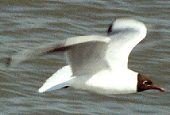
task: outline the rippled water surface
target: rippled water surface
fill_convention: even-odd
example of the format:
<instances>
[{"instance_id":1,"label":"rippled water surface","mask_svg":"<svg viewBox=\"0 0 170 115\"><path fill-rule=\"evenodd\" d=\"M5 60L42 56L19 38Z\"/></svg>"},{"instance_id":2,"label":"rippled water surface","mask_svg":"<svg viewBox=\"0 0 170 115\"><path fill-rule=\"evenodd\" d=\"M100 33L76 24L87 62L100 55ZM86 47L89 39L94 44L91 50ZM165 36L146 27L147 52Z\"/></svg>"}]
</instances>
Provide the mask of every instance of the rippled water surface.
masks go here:
<instances>
[{"instance_id":1,"label":"rippled water surface","mask_svg":"<svg viewBox=\"0 0 170 115\"><path fill-rule=\"evenodd\" d=\"M73 114L96 115L101 114L128 115L169 115L170 113L170 65L170 0L114 0L36 0L5 0L1 0L0 5L0 58L8 56L25 49L29 49L45 43L49 43L57 40L79 35L87 35L96 33L105 34L108 26L115 18L123 16L129 16L142 21L147 24L148 32L146 39L136 46L132 52L129 59L129 68L147 75L157 83L166 88L166 93L161 93L157 91L148 91L136 94L122 95L114 95L110 97L95 94L83 91L79 91L72 89L65 89L42 94L37 93L38 89L48 77L62 66L66 65L64 54L54 54L38 58L24 63L15 67L8 68L4 65L4 61L1 59L0 68L0 113L5 115L9 114L14 115L44 115Z\"/></svg>"}]
</instances>

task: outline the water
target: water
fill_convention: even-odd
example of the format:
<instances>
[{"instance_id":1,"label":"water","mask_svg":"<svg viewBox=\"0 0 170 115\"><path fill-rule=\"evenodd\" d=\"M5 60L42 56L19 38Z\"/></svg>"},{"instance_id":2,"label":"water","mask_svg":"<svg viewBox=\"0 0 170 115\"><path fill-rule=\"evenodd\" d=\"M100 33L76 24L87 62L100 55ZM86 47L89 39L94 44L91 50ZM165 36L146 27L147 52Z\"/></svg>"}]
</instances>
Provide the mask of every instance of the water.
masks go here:
<instances>
[{"instance_id":1,"label":"water","mask_svg":"<svg viewBox=\"0 0 170 115\"><path fill-rule=\"evenodd\" d=\"M142 21L148 26L148 33L146 39L141 42L132 52L129 59L129 68L147 75L157 83L166 88L166 93L161 93L157 91L148 91L136 94L120 95L113 95L112 98L83 91L79 91L72 89L67 89L41 94L37 92L38 89L48 77L58 69L66 64L63 54L43 56L25 63L16 67L8 68L4 65L4 61L0 60L0 113L7 115L30 115L69 114L75 114L96 115L101 114L128 115L150 115L154 114L161 115L170 115L170 102L169 98L170 92L170 76L169 78L170 70L170 20L170 0L127 0L125 1L121 0L117 1L107 0L62 0L64 1L56 0L33 0L29 1L15 0L16 1L8 0L0 0L0 58L10 55L22 50L31 48L46 43L69 37L80 35L87 35L96 33L105 34L108 26L116 17L129 16Z\"/></svg>"}]
</instances>

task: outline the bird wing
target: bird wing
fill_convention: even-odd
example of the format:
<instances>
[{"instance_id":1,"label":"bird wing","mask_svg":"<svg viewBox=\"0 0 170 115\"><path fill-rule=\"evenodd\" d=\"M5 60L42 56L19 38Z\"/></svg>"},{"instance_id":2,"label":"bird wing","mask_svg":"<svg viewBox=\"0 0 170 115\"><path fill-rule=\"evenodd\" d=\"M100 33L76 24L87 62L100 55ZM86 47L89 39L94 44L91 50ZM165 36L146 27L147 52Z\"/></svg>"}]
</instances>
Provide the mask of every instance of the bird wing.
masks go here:
<instances>
[{"instance_id":1,"label":"bird wing","mask_svg":"<svg viewBox=\"0 0 170 115\"><path fill-rule=\"evenodd\" d=\"M106 53L106 59L109 65L112 69L112 70L119 71L123 69L127 69L128 67L128 59L129 55L132 50L139 42L145 38L147 30L146 29L145 25L141 22L134 20L124 18L126 19L119 19L114 22L113 25L110 26L108 31L108 35L111 39L111 40L108 46ZM110 28L111 27L113 28Z\"/></svg>"},{"instance_id":2,"label":"bird wing","mask_svg":"<svg viewBox=\"0 0 170 115\"><path fill-rule=\"evenodd\" d=\"M80 75L78 76L84 75L88 75L88 74L92 75L99 71L103 69L109 69L120 74L122 72L125 70L128 70L128 58L130 53L135 46L142 40L143 40L146 35L146 29L145 25L141 22L132 19L122 18L121 19L117 19L109 28L108 33L108 37L111 39L108 44L98 43L100 42L94 43L88 43L80 45L78 45L69 50L68 55L72 69L74 75Z\"/></svg>"},{"instance_id":3,"label":"bird wing","mask_svg":"<svg viewBox=\"0 0 170 115\"><path fill-rule=\"evenodd\" d=\"M47 45L30 50L24 51L20 53L9 58L9 62L14 63L19 63L28 59L30 59L36 56L55 52L60 51L67 51L68 56L67 56L69 61L68 62L72 69L73 75L91 75L103 69L111 69L117 71L121 71L119 70L126 69L127 71L128 61L128 57L131 51L146 35L146 29L145 25L141 22L135 20L129 19L117 19L113 24L111 29L109 26L108 36L101 36L97 35L83 36L74 37L63 40L57 41L56 43L52 43Z\"/></svg>"},{"instance_id":4,"label":"bird wing","mask_svg":"<svg viewBox=\"0 0 170 115\"><path fill-rule=\"evenodd\" d=\"M63 40L58 40L57 42L43 45L39 47L27 50L22 51L16 54L17 55L13 55L10 57L6 58L6 64L9 65L15 65L27 60L32 59L40 55L44 55L50 53L56 52L59 51L66 51L70 49L72 49L70 48L77 45L81 45L87 43L93 43L91 44L100 43L108 43L110 40L110 38L102 36L96 35L91 35L87 36L81 36L73 37Z\"/></svg>"}]
</instances>

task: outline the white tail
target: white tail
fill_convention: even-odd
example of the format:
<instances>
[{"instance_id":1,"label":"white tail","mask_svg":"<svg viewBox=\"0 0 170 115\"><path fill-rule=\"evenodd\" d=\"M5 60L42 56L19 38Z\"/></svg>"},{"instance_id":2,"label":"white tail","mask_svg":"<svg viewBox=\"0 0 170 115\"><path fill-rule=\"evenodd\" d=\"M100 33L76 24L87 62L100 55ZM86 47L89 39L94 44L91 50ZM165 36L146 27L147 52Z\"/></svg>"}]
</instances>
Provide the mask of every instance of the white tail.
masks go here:
<instances>
[{"instance_id":1,"label":"white tail","mask_svg":"<svg viewBox=\"0 0 170 115\"><path fill-rule=\"evenodd\" d=\"M65 66L60 69L56 72L49 78L48 78L41 88L37 91L41 93L48 91L57 90L55 89L60 89L66 86L69 86L69 81L74 77L70 77L72 76L72 72L70 66L68 65L66 66Z\"/></svg>"}]
</instances>

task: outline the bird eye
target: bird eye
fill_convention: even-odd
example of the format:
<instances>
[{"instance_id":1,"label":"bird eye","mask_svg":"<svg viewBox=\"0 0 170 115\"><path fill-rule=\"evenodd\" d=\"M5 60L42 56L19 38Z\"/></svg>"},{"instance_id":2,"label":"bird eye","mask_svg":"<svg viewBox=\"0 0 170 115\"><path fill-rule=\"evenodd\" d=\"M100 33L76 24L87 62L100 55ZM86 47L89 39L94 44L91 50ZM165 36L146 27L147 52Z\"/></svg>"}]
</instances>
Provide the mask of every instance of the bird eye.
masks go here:
<instances>
[{"instance_id":1,"label":"bird eye","mask_svg":"<svg viewBox=\"0 0 170 115\"><path fill-rule=\"evenodd\" d=\"M143 84L148 85L152 85L152 82L150 81L144 81Z\"/></svg>"}]
</instances>

